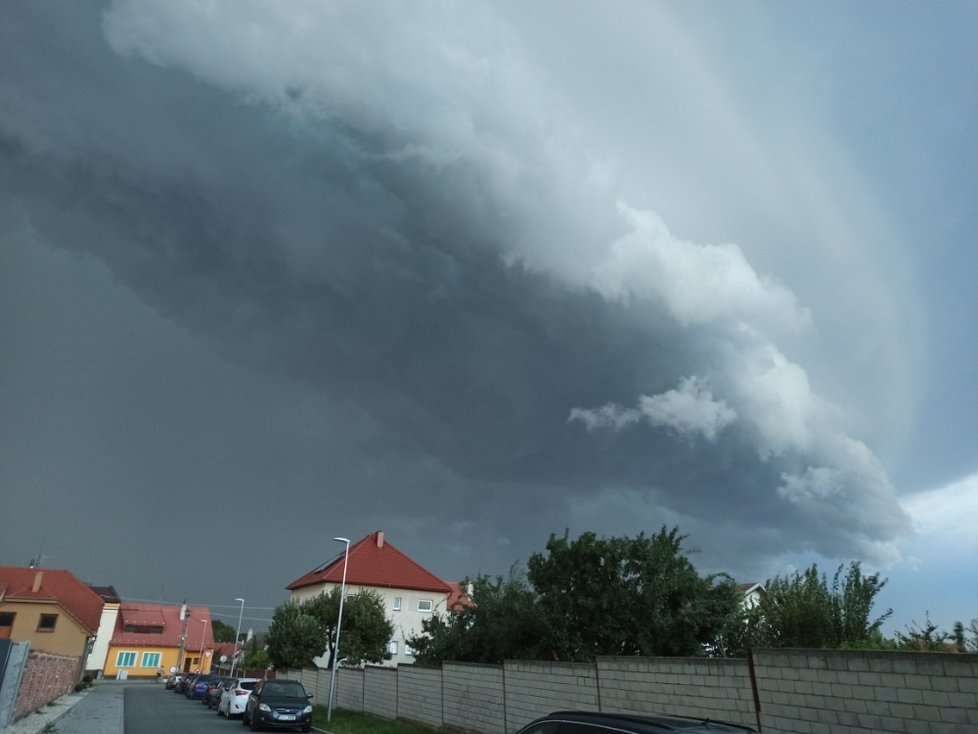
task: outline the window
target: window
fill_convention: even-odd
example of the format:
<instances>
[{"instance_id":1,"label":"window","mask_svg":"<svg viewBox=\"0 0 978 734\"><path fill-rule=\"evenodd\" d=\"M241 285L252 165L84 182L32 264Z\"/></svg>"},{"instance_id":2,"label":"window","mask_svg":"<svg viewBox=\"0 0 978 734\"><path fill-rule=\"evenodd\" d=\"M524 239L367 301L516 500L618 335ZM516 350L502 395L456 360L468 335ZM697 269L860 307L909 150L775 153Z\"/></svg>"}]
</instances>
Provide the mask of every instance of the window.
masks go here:
<instances>
[{"instance_id":1,"label":"window","mask_svg":"<svg viewBox=\"0 0 978 734\"><path fill-rule=\"evenodd\" d=\"M54 631L59 614L41 614L38 625L38 631Z\"/></svg>"},{"instance_id":2,"label":"window","mask_svg":"<svg viewBox=\"0 0 978 734\"><path fill-rule=\"evenodd\" d=\"M395 639L389 642L389 653L392 655L398 655L398 643Z\"/></svg>"},{"instance_id":3,"label":"window","mask_svg":"<svg viewBox=\"0 0 978 734\"><path fill-rule=\"evenodd\" d=\"M157 652L143 652L141 660L141 667L146 668L156 668L160 666L161 653Z\"/></svg>"},{"instance_id":4,"label":"window","mask_svg":"<svg viewBox=\"0 0 978 734\"><path fill-rule=\"evenodd\" d=\"M117 653L116 667L123 668L131 667L135 666L137 653L134 651L121 651Z\"/></svg>"},{"instance_id":5,"label":"window","mask_svg":"<svg viewBox=\"0 0 978 734\"><path fill-rule=\"evenodd\" d=\"M418 599L417 610L420 612L431 612L433 608L432 600L428 599Z\"/></svg>"},{"instance_id":6,"label":"window","mask_svg":"<svg viewBox=\"0 0 978 734\"><path fill-rule=\"evenodd\" d=\"M409 656L413 657L414 656L414 652L412 647L406 643L405 642L404 649L404 655Z\"/></svg>"},{"instance_id":7,"label":"window","mask_svg":"<svg viewBox=\"0 0 978 734\"><path fill-rule=\"evenodd\" d=\"M8 639L11 637L14 620L16 614L12 612L0 612L0 639Z\"/></svg>"},{"instance_id":8,"label":"window","mask_svg":"<svg viewBox=\"0 0 978 734\"><path fill-rule=\"evenodd\" d=\"M392 607L394 611L400 611L402 607L402 597L394 597Z\"/></svg>"}]
</instances>

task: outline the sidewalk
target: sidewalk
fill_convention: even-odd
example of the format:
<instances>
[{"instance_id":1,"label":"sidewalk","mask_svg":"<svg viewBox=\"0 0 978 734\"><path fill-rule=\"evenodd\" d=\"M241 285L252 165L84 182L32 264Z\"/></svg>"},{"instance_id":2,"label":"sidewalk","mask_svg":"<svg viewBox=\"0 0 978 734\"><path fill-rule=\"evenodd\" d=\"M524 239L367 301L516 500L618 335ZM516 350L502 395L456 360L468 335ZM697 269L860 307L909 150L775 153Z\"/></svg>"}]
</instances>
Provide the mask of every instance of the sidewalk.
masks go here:
<instances>
[{"instance_id":1,"label":"sidewalk","mask_svg":"<svg viewBox=\"0 0 978 734\"><path fill-rule=\"evenodd\" d=\"M62 732L73 734L123 734L124 729L123 706L124 686L106 681L99 681L94 688L81 692L68 693L34 713L28 715L0 731L4 734L40 734L44 732Z\"/></svg>"}]
</instances>

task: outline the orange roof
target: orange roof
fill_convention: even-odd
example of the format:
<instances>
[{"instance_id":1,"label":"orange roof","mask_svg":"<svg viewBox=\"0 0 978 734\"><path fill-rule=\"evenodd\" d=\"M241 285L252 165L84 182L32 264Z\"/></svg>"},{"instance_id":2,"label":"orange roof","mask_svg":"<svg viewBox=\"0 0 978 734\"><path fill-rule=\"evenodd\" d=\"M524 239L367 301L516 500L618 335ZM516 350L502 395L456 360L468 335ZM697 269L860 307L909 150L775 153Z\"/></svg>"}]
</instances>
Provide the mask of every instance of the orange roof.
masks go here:
<instances>
[{"instance_id":1,"label":"orange roof","mask_svg":"<svg viewBox=\"0 0 978 734\"><path fill-rule=\"evenodd\" d=\"M179 647L184 630L184 620L180 619L181 605L156 603L122 601L112 638L111 644L115 646L136 646ZM208 607L188 606L187 610L185 651L200 651L203 643L203 649L214 649L210 611ZM162 628L162 633L125 631L126 624L151 628Z\"/></svg>"},{"instance_id":2,"label":"orange roof","mask_svg":"<svg viewBox=\"0 0 978 734\"><path fill-rule=\"evenodd\" d=\"M376 531L350 546L346 578L347 584L383 588L396 588L451 593L449 585L428 571L385 540L383 531ZM287 586L289 590L325 583L342 583L345 553L341 552L335 558L304 575Z\"/></svg>"},{"instance_id":3,"label":"orange roof","mask_svg":"<svg viewBox=\"0 0 978 734\"><path fill-rule=\"evenodd\" d=\"M56 603L90 635L95 635L98 629L104 604L102 598L67 570L56 569L0 566L0 599L11 601L39 601Z\"/></svg>"}]
</instances>

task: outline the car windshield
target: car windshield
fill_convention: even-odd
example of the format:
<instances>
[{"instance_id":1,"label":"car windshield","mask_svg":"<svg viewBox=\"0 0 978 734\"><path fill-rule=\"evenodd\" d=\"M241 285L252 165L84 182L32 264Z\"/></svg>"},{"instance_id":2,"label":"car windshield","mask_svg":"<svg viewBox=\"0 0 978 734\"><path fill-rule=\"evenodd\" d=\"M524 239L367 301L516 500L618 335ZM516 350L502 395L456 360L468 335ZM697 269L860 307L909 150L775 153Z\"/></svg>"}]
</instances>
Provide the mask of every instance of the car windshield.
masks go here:
<instances>
[{"instance_id":1,"label":"car windshield","mask_svg":"<svg viewBox=\"0 0 978 734\"><path fill-rule=\"evenodd\" d=\"M239 682L238 687L244 690L253 690L257 681L245 681L243 682Z\"/></svg>"},{"instance_id":2,"label":"car windshield","mask_svg":"<svg viewBox=\"0 0 978 734\"><path fill-rule=\"evenodd\" d=\"M303 698L307 697L305 691L301 684L294 682L285 682L271 681L266 684L264 691L270 695Z\"/></svg>"}]
</instances>

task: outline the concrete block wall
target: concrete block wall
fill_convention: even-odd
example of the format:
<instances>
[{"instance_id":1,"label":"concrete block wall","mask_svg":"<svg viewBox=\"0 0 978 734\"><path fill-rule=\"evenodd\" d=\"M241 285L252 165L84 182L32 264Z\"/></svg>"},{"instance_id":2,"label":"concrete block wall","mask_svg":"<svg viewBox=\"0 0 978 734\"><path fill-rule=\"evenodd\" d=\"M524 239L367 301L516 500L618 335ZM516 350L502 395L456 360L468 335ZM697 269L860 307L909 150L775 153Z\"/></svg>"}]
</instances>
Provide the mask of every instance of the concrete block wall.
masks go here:
<instances>
[{"instance_id":1,"label":"concrete block wall","mask_svg":"<svg viewBox=\"0 0 978 734\"><path fill-rule=\"evenodd\" d=\"M766 650L755 653L755 670L761 706L762 731L780 734L816 734L822 732L845 734L868 734L872 732L891 732L895 734L975 734L978 730L978 655L930 653L857 652L793 650Z\"/></svg>"},{"instance_id":2,"label":"concrete block wall","mask_svg":"<svg viewBox=\"0 0 978 734\"><path fill-rule=\"evenodd\" d=\"M363 696L364 704L363 711L378 716L390 719L397 719L398 687L398 670L394 668L369 666L364 669L364 681Z\"/></svg>"},{"instance_id":3,"label":"concrete block wall","mask_svg":"<svg viewBox=\"0 0 978 734\"><path fill-rule=\"evenodd\" d=\"M455 663L446 662L442 664L443 680L443 709L444 726L466 731L479 732L483 734L506 734L506 721L504 687L504 674L502 666Z\"/></svg>"},{"instance_id":4,"label":"concrete block wall","mask_svg":"<svg viewBox=\"0 0 978 734\"><path fill-rule=\"evenodd\" d=\"M597 660L597 672L600 683L601 710L636 713L667 713L681 716L706 717L756 727L753 695L747 662L743 659L608 657Z\"/></svg>"},{"instance_id":5,"label":"concrete block wall","mask_svg":"<svg viewBox=\"0 0 978 734\"><path fill-rule=\"evenodd\" d=\"M364 687L365 671L361 669L340 667L337 672L336 693L336 707L352 711L362 712L364 708Z\"/></svg>"},{"instance_id":6,"label":"concrete block wall","mask_svg":"<svg viewBox=\"0 0 978 734\"><path fill-rule=\"evenodd\" d=\"M598 682L596 667L590 664L552 663L537 661L506 661L504 665L506 717L506 731L515 731L533 719L556 710L564 709L599 710Z\"/></svg>"},{"instance_id":7,"label":"concrete block wall","mask_svg":"<svg viewBox=\"0 0 978 734\"><path fill-rule=\"evenodd\" d=\"M79 680L81 659L31 650L28 655L22 676L13 715L15 721L72 691Z\"/></svg>"},{"instance_id":8,"label":"concrete block wall","mask_svg":"<svg viewBox=\"0 0 978 734\"><path fill-rule=\"evenodd\" d=\"M397 669L398 673L397 697L397 718L417 722L437 728L443 726L442 673L441 668L427 668L410 665L399 665Z\"/></svg>"}]
</instances>

